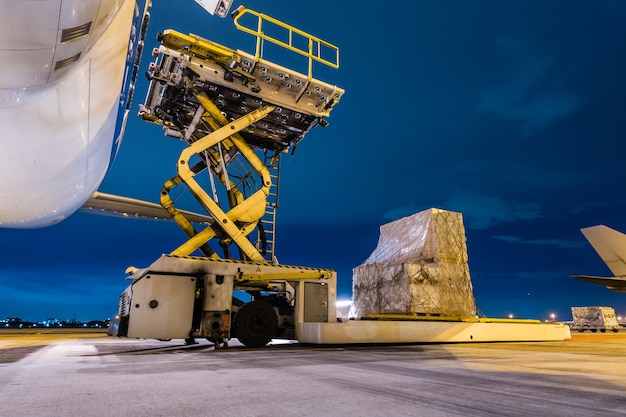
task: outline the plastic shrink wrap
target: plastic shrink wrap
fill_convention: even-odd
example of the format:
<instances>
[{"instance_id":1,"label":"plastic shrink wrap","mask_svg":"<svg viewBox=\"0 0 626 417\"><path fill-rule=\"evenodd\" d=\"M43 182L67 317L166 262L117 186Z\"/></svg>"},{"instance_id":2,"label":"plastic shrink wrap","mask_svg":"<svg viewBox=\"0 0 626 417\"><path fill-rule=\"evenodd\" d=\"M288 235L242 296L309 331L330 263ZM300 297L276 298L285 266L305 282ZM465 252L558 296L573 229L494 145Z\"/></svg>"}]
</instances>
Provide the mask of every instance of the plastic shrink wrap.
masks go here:
<instances>
[{"instance_id":1,"label":"plastic shrink wrap","mask_svg":"<svg viewBox=\"0 0 626 417\"><path fill-rule=\"evenodd\" d=\"M615 312L614 308L603 306L592 306L590 307L571 307L573 322L573 328L580 331L589 330L616 330L620 328Z\"/></svg>"},{"instance_id":2,"label":"plastic shrink wrap","mask_svg":"<svg viewBox=\"0 0 626 417\"><path fill-rule=\"evenodd\" d=\"M476 307L469 271L465 232L461 213L432 208L381 226L379 241L376 248L365 262L353 270L353 305L351 316L362 317L373 314L430 315L452 317L475 317Z\"/></svg>"}]
</instances>

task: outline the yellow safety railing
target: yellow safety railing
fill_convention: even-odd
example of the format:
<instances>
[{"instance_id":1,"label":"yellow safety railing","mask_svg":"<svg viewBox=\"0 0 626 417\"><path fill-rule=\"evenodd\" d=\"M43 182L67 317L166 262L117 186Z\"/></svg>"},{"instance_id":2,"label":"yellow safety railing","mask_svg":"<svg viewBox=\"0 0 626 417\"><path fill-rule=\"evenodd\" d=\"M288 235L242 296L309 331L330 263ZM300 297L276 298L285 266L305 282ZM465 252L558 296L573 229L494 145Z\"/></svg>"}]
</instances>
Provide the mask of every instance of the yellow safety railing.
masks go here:
<instances>
[{"instance_id":1,"label":"yellow safety railing","mask_svg":"<svg viewBox=\"0 0 626 417\"><path fill-rule=\"evenodd\" d=\"M312 66L313 60L322 63L335 69L339 69L339 48L332 44L310 34L264 14L240 6L236 11L232 13L236 28L244 32L251 34L257 38L255 58L258 62L262 57L262 40L266 40L272 43L304 56L308 58L308 78L312 80ZM264 22L270 23L287 30L288 39L284 41L264 33L263 28ZM257 28L255 29L244 26L239 23L239 19L244 15L248 13L257 17ZM308 44L308 48L304 49L294 45L294 34L298 35L305 39ZM334 52L334 61L322 57L322 50L329 50L329 55Z\"/></svg>"}]
</instances>

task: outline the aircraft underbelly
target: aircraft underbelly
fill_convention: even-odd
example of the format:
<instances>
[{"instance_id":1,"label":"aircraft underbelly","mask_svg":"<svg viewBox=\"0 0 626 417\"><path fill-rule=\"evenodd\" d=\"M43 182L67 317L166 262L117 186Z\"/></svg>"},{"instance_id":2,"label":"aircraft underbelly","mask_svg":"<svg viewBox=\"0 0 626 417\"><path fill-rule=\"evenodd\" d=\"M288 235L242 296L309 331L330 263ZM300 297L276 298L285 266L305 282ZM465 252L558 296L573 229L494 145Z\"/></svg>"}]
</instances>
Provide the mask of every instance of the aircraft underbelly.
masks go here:
<instances>
[{"instance_id":1,"label":"aircraft underbelly","mask_svg":"<svg viewBox=\"0 0 626 417\"><path fill-rule=\"evenodd\" d=\"M81 58L64 70L63 77L56 78L50 74L46 83L40 83L45 71L33 77L35 61L14 64L15 68L31 65L32 71L18 82L26 83L22 89L11 88L8 81L0 85L0 136L3 140L0 155L0 227L27 228L42 227L54 224L77 210L96 190L108 168L119 112L120 94L128 51L128 36L135 6L135 1L118 1L86 2L82 6L99 4L98 19L111 19L102 31L95 30L85 37ZM12 62L24 58L25 54L33 55L32 51L13 50ZM97 41L91 38L98 34ZM41 4L49 2L30 2Z\"/></svg>"}]
</instances>

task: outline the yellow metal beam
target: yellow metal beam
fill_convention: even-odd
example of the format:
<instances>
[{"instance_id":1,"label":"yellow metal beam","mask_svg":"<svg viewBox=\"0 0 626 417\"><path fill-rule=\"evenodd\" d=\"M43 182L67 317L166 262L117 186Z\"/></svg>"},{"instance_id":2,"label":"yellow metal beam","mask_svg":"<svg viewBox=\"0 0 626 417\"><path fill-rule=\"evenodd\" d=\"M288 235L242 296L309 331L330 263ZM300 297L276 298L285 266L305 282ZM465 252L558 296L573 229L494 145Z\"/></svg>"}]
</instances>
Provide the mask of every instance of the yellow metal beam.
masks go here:
<instances>
[{"instance_id":1,"label":"yellow metal beam","mask_svg":"<svg viewBox=\"0 0 626 417\"><path fill-rule=\"evenodd\" d=\"M161 206L165 208L172 218L179 226L190 238L194 238L198 233L193 226L179 210L175 208L169 193L172 188L182 183L181 177L177 176L165 183L161 193L160 200ZM219 256L206 244L209 239L207 239L197 247L193 248L187 255L191 253L197 249L201 250L205 256L214 259L219 259ZM185 252L189 249L185 247L181 252ZM211 226L209 226L205 229L212 230Z\"/></svg>"},{"instance_id":2,"label":"yellow metal beam","mask_svg":"<svg viewBox=\"0 0 626 417\"><path fill-rule=\"evenodd\" d=\"M251 124L259 121L274 110L275 106L265 106L243 116L235 121L228 123L213 103L203 94L198 94L198 98L205 109L219 124L224 123L224 125L193 143L181 152L178 163L178 178L187 185L192 193L200 203L215 220L213 225L200 232L196 233L186 219L182 220L170 207L169 211L175 214L175 219L181 228L190 236L189 240L170 253L180 256L188 255L216 236L216 227L223 231L240 249L249 260L266 263L264 258L246 236L254 229L255 224L238 224L234 222L255 223L264 215L271 179L267 169L249 146L237 133ZM248 198L238 204L226 213L221 208L194 179L195 174L191 168L189 162L192 156L201 153L227 139L231 141L242 155L262 178L262 187ZM162 194L162 200L166 206L170 205L171 199ZM172 184L179 182L179 179L174 179Z\"/></svg>"},{"instance_id":3,"label":"yellow metal beam","mask_svg":"<svg viewBox=\"0 0 626 417\"><path fill-rule=\"evenodd\" d=\"M305 279L317 279L326 280L331 278L331 272L327 271L313 271L309 272L297 271L292 273L267 273L261 272L250 274L239 273L235 276L235 280L239 282L268 281L277 280L286 281L290 281Z\"/></svg>"},{"instance_id":4,"label":"yellow metal beam","mask_svg":"<svg viewBox=\"0 0 626 417\"><path fill-rule=\"evenodd\" d=\"M235 52L229 48L201 37L193 34L187 35L170 29L163 32L161 43L168 48L173 50L191 54L200 58L218 63L224 65L228 65L234 60Z\"/></svg>"},{"instance_id":5,"label":"yellow metal beam","mask_svg":"<svg viewBox=\"0 0 626 417\"><path fill-rule=\"evenodd\" d=\"M267 272L247 273L239 272L234 278L234 283L235 289L244 290L272 289L276 285L276 281L291 281L308 279L327 280L332 277L332 271L324 270L305 271L299 270L295 270L292 272L285 273Z\"/></svg>"}]
</instances>

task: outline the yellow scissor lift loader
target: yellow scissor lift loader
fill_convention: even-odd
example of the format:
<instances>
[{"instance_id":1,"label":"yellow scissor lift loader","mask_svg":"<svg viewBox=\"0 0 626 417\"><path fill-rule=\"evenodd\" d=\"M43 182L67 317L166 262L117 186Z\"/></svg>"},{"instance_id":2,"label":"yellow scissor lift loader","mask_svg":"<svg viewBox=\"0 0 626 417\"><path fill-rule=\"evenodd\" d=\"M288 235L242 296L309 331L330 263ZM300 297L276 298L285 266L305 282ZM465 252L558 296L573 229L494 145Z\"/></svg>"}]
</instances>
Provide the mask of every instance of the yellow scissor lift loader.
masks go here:
<instances>
[{"instance_id":1,"label":"yellow scissor lift loader","mask_svg":"<svg viewBox=\"0 0 626 417\"><path fill-rule=\"evenodd\" d=\"M277 205L280 155L293 149L309 130L319 124L324 126L331 110L344 93L342 89L312 78L313 60L338 68L338 48L322 40L262 14L240 7L234 14L235 26L257 38L255 55L231 49L192 34L186 35L169 29L159 34L160 46L152 52L156 59L149 67L150 88L139 114L144 120L164 126L165 134L189 143L178 159L176 176L165 182L160 203L188 236L188 240L144 269L129 269L133 282L121 296L119 313L113 333L120 336L164 339L205 337L219 345L236 335L246 346L263 346L273 337L298 338L298 322L334 320L336 277L333 270L278 265L274 251L276 209ZM308 58L308 74L303 74L262 59L263 42L271 42ZM193 198L212 220L198 228L176 206L172 193L176 187L188 190ZM270 24L287 34L285 39L278 39L264 33ZM246 304L233 297L233 291L247 291L252 300ZM249 28L244 19L257 24ZM190 256L198 250L203 256Z\"/></svg>"},{"instance_id":2,"label":"yellow scissor lift loader","mask_svg":"<svg viewBox=\"0 0 626 417\"><path fill-rule=\"evenodd\" d=\"M161 204L187 235L188 240L144 269L130 268L132 283L121 295L118 316L112 323L108 334L135 338L180 339L206 338L222 347L233 336L250 348L263 346L275 337L295 339L309 343L384 343L463 342L560 340L569 337L569 328L557 323L469 318L422 318L415 316L372 315L364 320L336 320L336 273L327 269L278 265L274 250L280 155L292 149L314 126L327 124L325 119L344 93L342 89L312 77L313 60L337 68L339 63L338 49L329 43L262 14L241 8L234 13L236 27L257 37L255 55L228 48L195 35L168 30L159 35L160 47L154 50L155 62L151 63L147 75L151 81L145 104L140 109L140 117L147 121L162 125L166 134L188 143L177 161L177 175L165 182L161 194ZM309 61L306 75L264 60L262 52L266 41L305 56ZM189 191L192 199L212 220L199 226L193 224L186 211L180 210L172 193L177 188ZM279 28L285 40L268 35L268 24ZM238 290L247 292L252 300L245 303L234 297Z\"/></svg>"}]
</instances>

